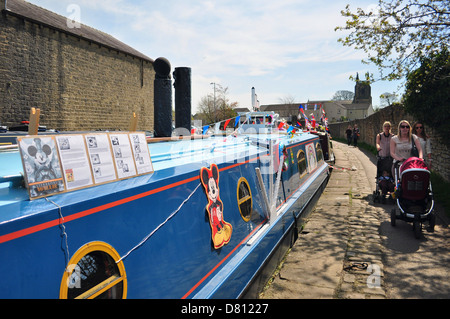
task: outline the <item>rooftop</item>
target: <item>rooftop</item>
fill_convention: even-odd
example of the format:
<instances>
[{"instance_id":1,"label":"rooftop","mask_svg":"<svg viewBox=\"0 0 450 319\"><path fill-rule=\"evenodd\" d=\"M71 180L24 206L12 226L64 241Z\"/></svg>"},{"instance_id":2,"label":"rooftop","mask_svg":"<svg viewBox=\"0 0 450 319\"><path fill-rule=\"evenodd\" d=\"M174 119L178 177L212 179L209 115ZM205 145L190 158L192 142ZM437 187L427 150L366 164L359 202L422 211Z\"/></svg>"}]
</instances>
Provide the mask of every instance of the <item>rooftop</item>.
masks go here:
<instances>
[{"instance_id":1,"label":"rooftop","mask_svg":"<svg viewBox=\"0 0 450 319\"><path fill-rule=\"evenodd\" d=\"M79 38L96 43L105 47L116 50L121 52L150 62L154 62L154 60L120 41L110 35L80 23L79 27L68 27L67 18L23 0L0 0L0 9L4 9L2 11L17 17L25 19L37 24L66 33ZM3 4L6 9L2 8Z\"/></svg>"}]
</instances>

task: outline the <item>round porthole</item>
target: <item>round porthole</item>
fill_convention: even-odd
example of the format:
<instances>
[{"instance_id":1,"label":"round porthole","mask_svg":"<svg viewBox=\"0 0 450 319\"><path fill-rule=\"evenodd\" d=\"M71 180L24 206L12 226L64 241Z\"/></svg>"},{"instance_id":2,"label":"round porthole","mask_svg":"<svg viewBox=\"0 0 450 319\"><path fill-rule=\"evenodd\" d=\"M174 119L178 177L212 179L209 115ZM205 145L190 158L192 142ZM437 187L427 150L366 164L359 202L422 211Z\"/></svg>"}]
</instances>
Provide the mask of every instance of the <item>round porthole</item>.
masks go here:
<instances>
[{"instance_id":1,"label":"round porthole","mask_svg":"<svg viewBox=\"0 0 450 319\"><path fill-rule=\"evenodd\" d=\"M237 193L237 198L239 210L242 217L244 221L248 222L250 219L253 206L252 205L252 199L251 190L247 180L243 177L241 177L238 182Z\"/></svg>"},{"instance_id":2,"label":"round porthole","mask_svg":"<svg viewBox=\"0 0 450 319\"><path fill-rule=\"evenodd\" d=\"M118 263L115 261L120 259L120 255L115 251L113 247L103 242L92 242L81 247L70 260L69 265L63 275L60 291L60 299L122 299L126 298L127 288L127 283L124 265L122 261Z\"/></svg>"}]
</instances>

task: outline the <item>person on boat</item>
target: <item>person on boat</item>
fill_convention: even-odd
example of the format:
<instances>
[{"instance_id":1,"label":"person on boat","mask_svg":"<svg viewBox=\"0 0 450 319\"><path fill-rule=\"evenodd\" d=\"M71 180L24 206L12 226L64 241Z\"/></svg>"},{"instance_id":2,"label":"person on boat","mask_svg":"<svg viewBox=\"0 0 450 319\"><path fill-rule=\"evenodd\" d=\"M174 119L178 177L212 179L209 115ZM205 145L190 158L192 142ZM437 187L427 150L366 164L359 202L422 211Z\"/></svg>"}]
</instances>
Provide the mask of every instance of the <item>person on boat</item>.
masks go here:
<instances>
[{"instance_id":1,"label":"person on boat","mask_svg":"<svg viewBox=\"0 0 450 319\"><path fill-rule=\"evenodd\" d=\"M432 160L431 157L431 139L425 131L425 127L423 123L419 121L413 125L413 128L412 133L416 135L418 138L420 142L422 149L424 157L424 159L427 165L428 169L431 169Z\"/></svg>"}]
</instances>

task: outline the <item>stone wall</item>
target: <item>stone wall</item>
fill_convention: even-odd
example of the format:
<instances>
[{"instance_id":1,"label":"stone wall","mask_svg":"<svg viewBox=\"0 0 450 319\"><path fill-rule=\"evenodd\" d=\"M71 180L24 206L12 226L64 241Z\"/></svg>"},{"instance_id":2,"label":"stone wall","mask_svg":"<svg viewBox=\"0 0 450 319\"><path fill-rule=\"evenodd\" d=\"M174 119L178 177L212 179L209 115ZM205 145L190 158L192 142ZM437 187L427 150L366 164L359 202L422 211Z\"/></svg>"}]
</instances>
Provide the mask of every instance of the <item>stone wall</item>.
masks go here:
<instances>
[{"instance_id":1,"label":"stone wall","mask_svg":"<svg viewBox=\"0 0 450 319\"><path fill-rule=\"evenodd\" d=\"M28 119L31 107L41 108L40 124L52 129L65 130L82 130L113 129L128 130L132 111L139 115L138 130L153 130L153 91L154 72L152 63L62 32L2 12L0 19L0 124L10 126Z\"/></svg>"},{"instance_id":2,"label":"stone wall","mask_svg":"<svg viewBox=\"0 0 450 319\"><path fill-rule=\"evenodd\" d=\"M390 121L392 125L391 133L397 134L398 123L402 120L407 120L412 126L415 121L413 117L405 113L404 109L399 105L393 105L383 109L364 119L347 122L334 123L329 125L331 135L337 137L346 138L345 132L349 124L353 127L357 123L361 133L360 141L375 146L376 139L376 135L382 131L382 126L385 121ZM432 148L432 170L442 176L446 181L450 182L450 149L442 143L442 138L437 131L430 127L426 126L426 133L432 138L431 142Z\"/></svg>"}]
</instances>

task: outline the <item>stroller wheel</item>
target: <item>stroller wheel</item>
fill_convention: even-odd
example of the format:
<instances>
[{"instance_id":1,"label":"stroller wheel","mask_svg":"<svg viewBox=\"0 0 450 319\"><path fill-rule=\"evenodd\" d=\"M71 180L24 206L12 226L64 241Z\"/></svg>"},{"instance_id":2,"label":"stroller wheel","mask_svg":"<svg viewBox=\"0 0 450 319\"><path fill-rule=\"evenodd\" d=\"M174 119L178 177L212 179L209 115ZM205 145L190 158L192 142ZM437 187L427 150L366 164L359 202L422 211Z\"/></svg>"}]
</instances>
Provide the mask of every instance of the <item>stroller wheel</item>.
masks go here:
<instances>
[{"instance_id":1,"label":"stroller wheel","mask_svg":"<svg viewBox=\"0 0 450 319\"><path fill-rule=\"evenodd\" d=\"M434 232L436 216L432 213L430 215L429 221L429 225L427 231L430 232Z\"/></svg>"},{"instance_id":2,"label":"stroller wheel","mask_svg":"<svg viewBox=\"0 0 450 319\"><path fill-rule=\"evenodd\" d=\"M413 227L414 235L416 239L420 239L422 231L422 226L420 220L414 220L413 223Z\"/></svg>"},{"instance_id":3,"label":"stroller wheel","mask_svg":"<svg viewBox=\"0 0 450 319\"><path fill-rule=\"evenodd\" d=\"M391 220L391 226L395 226L396 224L396 212L395 208L391 210L391 216L390 214Z\"/></svg>"},{"instance_id":4,"label":"stroller wheel","mask_svg":"<svg viewBox=\"0 0 450 319\"><path fill-rule=\"evenodd\" d=\"M374 203L378 201L378 195L376 191L373 192L373 198L372 196L373 200L373 204Z\"/></svg>"}]
</instances>

